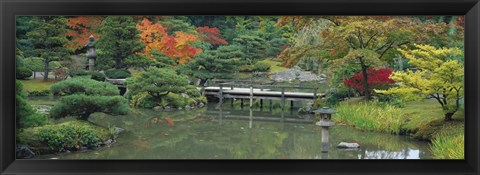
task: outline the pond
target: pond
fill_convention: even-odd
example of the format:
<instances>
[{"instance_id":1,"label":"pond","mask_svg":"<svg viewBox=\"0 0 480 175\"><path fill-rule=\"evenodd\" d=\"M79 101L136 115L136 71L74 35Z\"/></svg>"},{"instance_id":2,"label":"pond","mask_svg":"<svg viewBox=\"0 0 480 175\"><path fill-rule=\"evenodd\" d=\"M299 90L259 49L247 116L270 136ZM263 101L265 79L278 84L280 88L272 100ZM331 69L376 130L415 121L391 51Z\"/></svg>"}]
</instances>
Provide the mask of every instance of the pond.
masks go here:
<instances>
[{"instance_id":1,"label":"pond","mask_svg":"<svg viewBox=\"0 0 480 175\"><path fill-rule=\"evenodd\" d=\"M118 136L117 141L111 146L89 151L37 156L36 159L431 159L431 153L426 142L417 141L408 137L360 131L348 126L336 125L330 128L330 151L326 153L321 153L321 128L313 124L313 115L298 115L296 110L287 110L283 113L281 109L271 109L267 108L250 110L246 107L242 109L238 106L231 106L225 103L221 109L218 105L209 105L205 108L189 111L159 112L143 109L133 109L129 115L119 116L111 116L100 113L93 114L90 121L106 127L111 126L123 128L127 131ZM341 142L356 142L362 146L358 149L341 149L335 147ZM166 116L173 121L165 120Z\"/></svg>"}]
</instances>

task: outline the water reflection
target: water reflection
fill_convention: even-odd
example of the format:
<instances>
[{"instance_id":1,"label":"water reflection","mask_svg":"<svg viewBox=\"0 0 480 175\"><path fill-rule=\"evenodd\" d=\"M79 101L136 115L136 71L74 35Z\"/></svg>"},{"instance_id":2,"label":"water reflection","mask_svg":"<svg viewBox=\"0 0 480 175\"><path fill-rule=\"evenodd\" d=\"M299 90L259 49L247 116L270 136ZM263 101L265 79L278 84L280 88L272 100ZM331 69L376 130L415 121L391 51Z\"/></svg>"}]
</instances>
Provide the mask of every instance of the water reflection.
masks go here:
<instances>
[{"instance_id":1,"label":"water reflection","mask_svg":"<svg viewBox=\"0 0 480 175\"><path fill-rule=\"evenodd\" d=\"M119 136L118 142L110 147L92 151L40 156L37 158L44 159L56 158L61 159L427 159L431 156L426 143L416 141L406 137L396 136L385 134L362 132L349 127L336 125L330 128L330 150L327 154L321 152L321 128L314 125L313 116L300 116L294 111L276 109L264 111L245 109L236 109L225 104L226 107L216 109L212 106L208 108L193 111L157 112L150 110L134 110L129 115L121 116L111 116L99 113L92 115L91 120L96 123L106 126L110 125L125 128L127 132ZM358 142L362 148L350 150L336 148L336 144L343 142ZM165 117L172 118L172 124L166 121Z\"/></svg>"}]
</instances>

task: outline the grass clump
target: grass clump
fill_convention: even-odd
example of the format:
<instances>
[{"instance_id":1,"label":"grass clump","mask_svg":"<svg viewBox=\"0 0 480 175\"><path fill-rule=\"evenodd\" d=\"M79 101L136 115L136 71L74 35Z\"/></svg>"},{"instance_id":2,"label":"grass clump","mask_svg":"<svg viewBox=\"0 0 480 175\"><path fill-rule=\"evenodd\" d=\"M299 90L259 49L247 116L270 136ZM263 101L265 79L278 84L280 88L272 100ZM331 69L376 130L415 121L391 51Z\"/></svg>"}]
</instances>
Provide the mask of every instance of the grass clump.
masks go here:
<instances>
[{"instance_id":1,"label":"grass clump","mask_svg":"<svg viewBox=\"0 0 480 175\"><path fill-rule=\"evenodd\" d=\"M403 114L400 109L390 105L381 105L377 102L361 102L354 104L352 104L341 102L336 108L337 113L332 117L335 121L346 124L365 131L386 132L386 133L397 134L399 133L403 122Z\"/></svg>"},{"instance_id":2,"label":"grass clump","mask_svg":"<svg viewBox=\"0 0 480 175\"><path fill-rule=\"evenodd\" d=\"M274 73L283 71L287 69L286 67L281 66L282 62L280 61L273 60L267 59L263 60L258 62L260 63L264 63L270 65L269 73L270 71L270 73Z\"/></svg>"},{"instance_id":3,"label":"grass clump","mask_svg":"<svg viewBox=\"0 0 480 175\"><path fill-rule=\"evenodd\" d=\"M47 81L37 79L34 79L30 80L17 80L20 81L23 85L24 91L30 96L46 96L50 94L50 86L51 86L57 82L59 81L54 80L45 80Z\"/></svg>"},{"instance_id":4,"label":"grass clump","mask_svg":"<svg viewBox=\"0 0 480 175\"><path fill-rule=\"evenodd\" d=\"M453 124L441 128L443 129L437 134L435 136L432 141L431 149L433 154L433 157L437 159L464 159L464 129L463 125L458 126Z\"/></svg>"}]
</instances>

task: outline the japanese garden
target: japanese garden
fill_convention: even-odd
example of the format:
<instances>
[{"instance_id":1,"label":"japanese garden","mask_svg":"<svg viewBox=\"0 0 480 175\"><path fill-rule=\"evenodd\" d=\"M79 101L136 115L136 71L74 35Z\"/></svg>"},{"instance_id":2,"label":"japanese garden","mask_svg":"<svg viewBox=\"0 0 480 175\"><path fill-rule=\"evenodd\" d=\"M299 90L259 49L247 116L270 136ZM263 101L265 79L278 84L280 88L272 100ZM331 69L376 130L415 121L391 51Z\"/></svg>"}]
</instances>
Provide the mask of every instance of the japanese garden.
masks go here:
<instances>
[{"instance_id":1,"label":"japanese garden","mask_svg":"<svg viewBox=\"0 0 480 175\"><path fill-rule=\"evenodd\" d=\"M17 16L16 21L16 157L22 159L464 159L464 16Z\"/></svg>"}]
</instances>

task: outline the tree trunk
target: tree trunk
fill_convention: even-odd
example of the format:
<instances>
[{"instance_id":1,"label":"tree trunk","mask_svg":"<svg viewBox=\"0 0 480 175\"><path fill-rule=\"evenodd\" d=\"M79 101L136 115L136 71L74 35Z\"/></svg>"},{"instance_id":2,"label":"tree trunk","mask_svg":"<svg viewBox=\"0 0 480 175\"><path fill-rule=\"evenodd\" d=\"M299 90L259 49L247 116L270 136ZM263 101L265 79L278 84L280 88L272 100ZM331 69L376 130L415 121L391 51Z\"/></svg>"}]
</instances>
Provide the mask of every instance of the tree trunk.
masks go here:
<instances>
[{"instance_id":1,"label":"tree trunk","mask_svg":"<svg viewBox=\"0 0 480 175\"><path fill-rule=\"evenodd\" d=\"M48 75L49 71L48 68L49 70L48 59L45 59L44 64L44 80L48 80Z\"/></svg>"},{"instance_id":2,"label":"tree trunk","mask_svg":"<svg viewBox=\"0 0 480 175\"><path fill-rule=\"evenodd\" d=\"M454 112L449 112L444 114L446 115L444 116L444 118L445 116L444 121L450 121L454 120L452 119Z\"/></svg>"},{"instance_id":3,"label":"tree trunk","mask_svg":"<svg viewBox=\"0 0 480 175\"><path fill-rule=\"evenodd\" d=\"M115 61L116 63L115 68L117 69L121 69L122 65L121 60L120 58L116 58Z\"/></svg>"},{"instance_id":4,"label":"tree trunk","mask_svg":"<svg viewBox=\"0 0 480 175\"><path fill-rule=\"evenodd\" d=\"M368 84L368 82L367 67L363 65L362 66L362 72L364 79L363 85L364 87L364 93L366 100L370 100L371 96L370 98L370 92Z\"/></svg>"}]
</instances>

